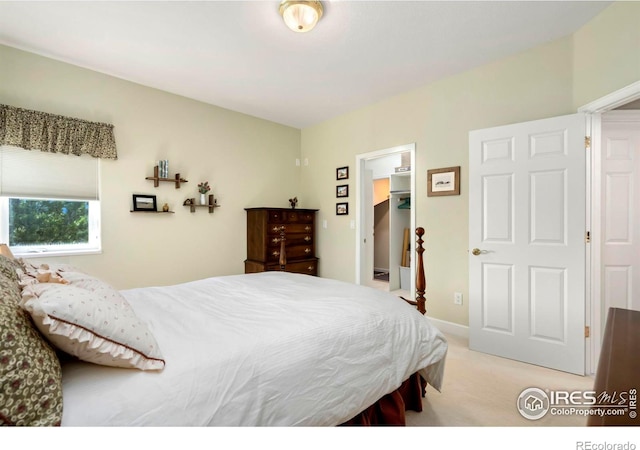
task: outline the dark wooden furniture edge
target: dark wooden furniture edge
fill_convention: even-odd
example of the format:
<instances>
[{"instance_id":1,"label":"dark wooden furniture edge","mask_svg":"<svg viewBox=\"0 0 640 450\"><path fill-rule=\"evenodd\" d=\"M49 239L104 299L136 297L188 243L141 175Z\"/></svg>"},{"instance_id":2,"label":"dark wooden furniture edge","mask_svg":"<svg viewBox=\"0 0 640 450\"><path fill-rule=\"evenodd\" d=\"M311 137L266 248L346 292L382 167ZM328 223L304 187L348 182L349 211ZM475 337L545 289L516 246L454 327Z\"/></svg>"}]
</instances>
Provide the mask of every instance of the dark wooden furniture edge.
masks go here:
<instances>
[{"instance_id":1,"label":"dark wooden furniture edge","mask_svg":"<svg viewBox=\"0 0 640 450\"><path fill-rule=\"evenodd\" d=\"M638 389L640 389L640 328L640 311L617 308L609 308L599 360L594 383L594 391L598 399L598 405L592 409L606 409L607 404L616 405L611 408L620 406L619 402L626 404L626 413L621 415L597 414L588 415L587 426L635 426L640 425L640 420L637 416L638 408Z\"/></svg>"},{"instance_id":2,"label":"dark wooden furniture edge","mask_svg":"<svg viewBox=\"0 0 640 450\"><path fill-rule=\"evenodd\" d=\"M287 256L286 242L287 238L286 230L283 225L279 231L279 242L278 261L274 263L266 261L252 259L248 257L244 262L245 266L245 273L251 273L260 272L265 270L288 271L307 274L317 276L317 272L318 258L314 256L309 258L302 259L298 258L289 259ZM304 213L307 212L316 213L320 209L308 208L294 208L272 207L245 207L244 211L275 211L298 212ZM308 264L303 270L298 266Z\"/></svg>"}]
</instances>

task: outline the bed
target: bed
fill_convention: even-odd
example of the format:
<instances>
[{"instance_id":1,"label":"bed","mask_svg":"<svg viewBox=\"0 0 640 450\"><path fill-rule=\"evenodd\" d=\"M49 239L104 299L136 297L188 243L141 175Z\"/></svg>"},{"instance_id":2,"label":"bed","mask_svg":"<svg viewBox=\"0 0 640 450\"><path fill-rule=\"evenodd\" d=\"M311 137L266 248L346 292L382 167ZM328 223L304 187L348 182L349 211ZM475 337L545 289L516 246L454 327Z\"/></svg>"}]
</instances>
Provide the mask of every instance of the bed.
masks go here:
<instances>
[{"instance_id":1,"label":"bed","mask_svg":"<svg viewBox=\"0 0 640 450\"><path fill-rule=\"evenodd\" d=\"M412 302L379 290L340 281L286 272L271 272L215 277L172 286L137 288L114 292L106 283L73 267L26 266L23 260L16 278L20 287L20 307L30 315L44 347L51 347L60 363L60 396L43 388L40 397L48 400L47 406L61 400L60 408L48 416L40 405L40 417L22 416L30 425L101 426L321 426L376 424L403 425L405 408L421 410L426 384L441 390L447 346L444 336ZM85 310L70 319L62 309L81 303L93 305L86 310L94 321L115 322L101 318L106 305L119 304L115 315L139 334L115 347L111 333L129 333L121 323L114 330L98 331L80 322ZM10 370L3 366L0 347L0 375L3 379L3 391L0 395L0 423L21 425L1 403L9 401ZM150 352L134 348L141 335ZM49 387L55 377L45 374L42 384Z\"/></svg>"}]
</instances>

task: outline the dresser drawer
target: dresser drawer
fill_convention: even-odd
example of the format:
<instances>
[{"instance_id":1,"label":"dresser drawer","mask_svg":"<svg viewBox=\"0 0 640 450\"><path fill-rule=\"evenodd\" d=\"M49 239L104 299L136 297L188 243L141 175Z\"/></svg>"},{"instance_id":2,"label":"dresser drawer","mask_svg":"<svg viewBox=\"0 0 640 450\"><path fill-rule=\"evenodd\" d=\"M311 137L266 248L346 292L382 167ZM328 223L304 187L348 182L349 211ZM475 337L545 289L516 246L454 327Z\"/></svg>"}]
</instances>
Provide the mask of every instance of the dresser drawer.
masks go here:
<instances>
[{"instance_id":1,"label":"dresser drawer","mask_svg":"<svg viewBox=\"0 0 640 450\"><path fill-rule=\"evenodd\" d=\"M268 219L269 223L313 223L315 218L315 213L307 211L285 210L270 210L268 213Z\"/></svg>"},{"instance_id":2,"label":"dresser drawer","mask_svg":"<svg viewBox=\"0 0 640 450\"><path fill-rule=\"evenodd\" d=\"M313 234L285 234L285 241L287 247L297 245L313 245ZM282 237L279 235L273 235L269 237L268 247L277 247L279 248Z\"/></svg>"},{"instance_id":3,"label":"dresser drawer","mask_svg":"<svg viewBox=\"0 0 640 450\"><path fill-rule=\"evenodd\" d=\"M288 235L292 233L302 234L305 233L313 233L313 224L309 224L301 223L297 224L285 223L273 223L269 224L267 230L269 234L279 235L283 231Z\"/></svg>"},{"instance_id":4,"label":"dresser drawer","mask_svg":"<svg viewBox=\"0 0 640 450\"><path fill-rule=\"evenodd\" d=\"M286 266L286 270L290 272L307 274L317 276L317 269L318 264L317 260L308 260L310 261L305 261L289 263Z\"/></svg>"},{"instance_id":5,"label":"dresser drawer","mask_svg":"<svg viewBox=\"0 0 640 450\"><path fill-rule=\"evenodd\" d=\"M284 212L285 221L288 223L313 223L315 218L315 214L307 211L300 211L290 210Z\"/></svg>"},{"instance_id":6,"label":"dresser drawer","mask_svg":"<svg viewBox=\"0 0 640 450\"><path fill-rule=\"evenodd\" d=\"M310 275L317 276L318 270L318 259L313 259L309 260L288 263L285 266L285 271L290 272ZM268 264L265 266L265 270L270 271L281 271L281 267L276 264Z\"/></svg>"},{"instance_id":7,"label":"dresser drawer","mask_svg":"<svg viewBox=\"0 0 640 450\"><path fill-rule=\"evenodd\" d=\"M309 258L314 256L314 250L313 245L303 245L291 246L287 245L285 249L287 261L301 259ZM267 260L270 262L275 262L279 261L280 255L280 246L270 246L267 255Z\"/></svg>"}]
</instances>

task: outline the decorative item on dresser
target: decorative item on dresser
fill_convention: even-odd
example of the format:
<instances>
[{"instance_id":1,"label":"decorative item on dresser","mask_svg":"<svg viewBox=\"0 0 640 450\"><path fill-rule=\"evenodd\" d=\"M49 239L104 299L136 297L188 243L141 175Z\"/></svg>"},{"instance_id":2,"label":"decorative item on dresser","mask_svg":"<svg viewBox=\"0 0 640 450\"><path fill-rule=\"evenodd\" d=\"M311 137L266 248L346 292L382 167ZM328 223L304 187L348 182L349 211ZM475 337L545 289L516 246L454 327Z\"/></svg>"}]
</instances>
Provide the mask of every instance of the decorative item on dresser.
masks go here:
<instances>
[{"instance_id":1,"label":"decorative item on dresser","mask_svg":"<svg viewBox=\"0 0 640 450\"><path fill-rule=\"evenodd\" d=\"M244 208L247 212L247 258L245 262L245 273L254 273L268 271L283 271L307 274L317 276L318 260L315 256L315 219L316 209L294 209L258 207L256 208Z\"/></svg>"}]
</instances>

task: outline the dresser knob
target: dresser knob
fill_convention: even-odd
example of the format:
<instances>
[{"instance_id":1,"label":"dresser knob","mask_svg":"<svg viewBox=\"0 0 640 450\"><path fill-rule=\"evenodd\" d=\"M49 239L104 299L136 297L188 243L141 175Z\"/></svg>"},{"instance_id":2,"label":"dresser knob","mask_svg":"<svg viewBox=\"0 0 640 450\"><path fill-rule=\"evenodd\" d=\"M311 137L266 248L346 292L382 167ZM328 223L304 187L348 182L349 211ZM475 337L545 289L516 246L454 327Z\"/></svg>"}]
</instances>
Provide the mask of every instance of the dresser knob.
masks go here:
<instances>
[{"instance_id":1,"label":"dresser knob","mask_svg":"<svg viewBox=\"0 0 640 450\"><path fill-rule=\"evenodd\" d=\"M307 254L311 252L311 249L309 248L305 248L305 253L307 253Z\"/></svg>"},{"instance_id":2,"label":"dresser knob","mask_svg":"<svg viewBox=\"0 0 640 450\"><path fill-rule=\"evenodd\" d=\"M273 237L272 241L275 245L276 244L280 242L280 238L274 238Z\"/></svg>"},{"instance_id":3,"label":"dresser knob","mask_svg":"<svg viewBox=\"0 0 640 450\"><path fill-rule=\"evenodd\" d=\"M280 252L279 251L275 251L271 254L274 256L279 256Z\"/></svg>"},{"instance_id":4,"label":"dresser knob","mask_svg":"<svg viewBox=\"0 0 640 450\"><path fill-rule=\"evenodd\" d=\"M308 271L313 271L313 266L308 266Z\"/></svg>"},{"instance_id":5,"label":"dresser knob","mask_svg":"<svg viewBox=\"0 0 640 450\"><path fill-rule=\"evenodd\" d=\"M312 238L310 237L312 236L307 236L309 235L305 236L304 240L308 242L309 240L310 242Z\"/></svg>"},{"instance_id":6,"label":"dresser knob","mask_svg":"<svg viewBox=\"0 0 640 450\"><path fill-rule=\"evenodd\" d=\"M306 226L305 229L305 231L310 231L311 229L311 227L310 226Z\"/></svg>"}]
</instances>

